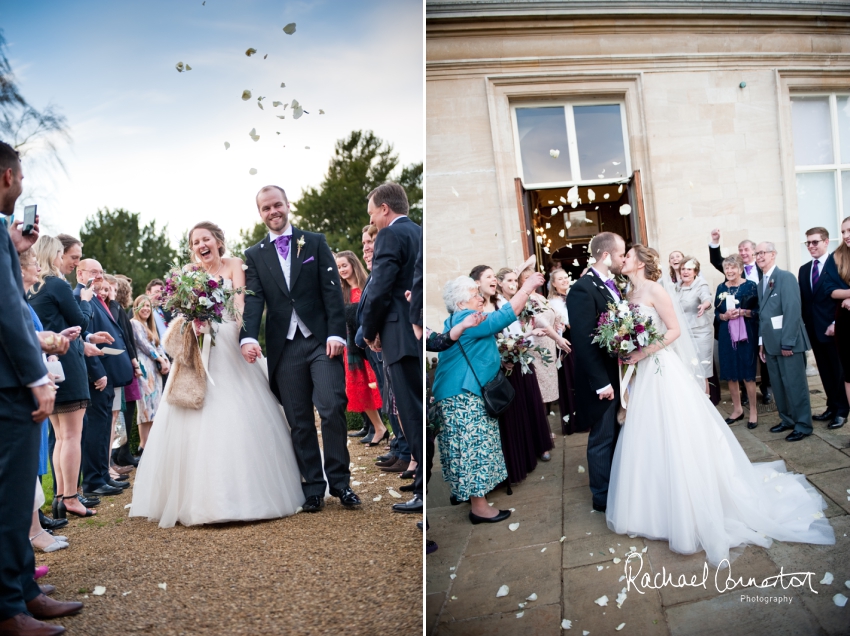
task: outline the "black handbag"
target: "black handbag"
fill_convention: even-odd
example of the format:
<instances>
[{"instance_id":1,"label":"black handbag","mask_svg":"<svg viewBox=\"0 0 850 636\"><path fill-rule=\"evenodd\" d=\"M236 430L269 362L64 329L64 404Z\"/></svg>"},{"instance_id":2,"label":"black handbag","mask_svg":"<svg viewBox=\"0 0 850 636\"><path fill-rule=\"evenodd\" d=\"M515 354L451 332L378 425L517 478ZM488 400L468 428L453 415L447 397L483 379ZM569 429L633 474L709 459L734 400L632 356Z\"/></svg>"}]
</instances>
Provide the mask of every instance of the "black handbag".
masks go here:
<instances>
[{"instance_id":1,"label":"black handbag","mask_svg":"<svg viewBox=\"0 0 850 636\"><path fill-rule=\"evenodd\" d=\"M486 384L482 386L468 357L459 340L458 345L472 372L481 390L486 412L492 417L498 417L504 413L510 405L515 395L515 391L500 368L495 377Z\"/></svg>"}]
</instances>

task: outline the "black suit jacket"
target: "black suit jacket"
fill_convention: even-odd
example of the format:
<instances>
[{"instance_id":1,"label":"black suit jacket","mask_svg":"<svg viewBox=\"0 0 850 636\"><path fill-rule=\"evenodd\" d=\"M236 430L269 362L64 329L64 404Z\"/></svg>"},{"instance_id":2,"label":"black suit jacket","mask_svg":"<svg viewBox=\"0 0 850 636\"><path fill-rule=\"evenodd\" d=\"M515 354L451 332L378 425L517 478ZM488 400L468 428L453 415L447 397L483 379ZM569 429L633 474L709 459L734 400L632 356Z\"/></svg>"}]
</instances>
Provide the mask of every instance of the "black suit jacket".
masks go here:
<instances>
[{"instance_id":1,"label":"black suit jacket","mask_svg":"<svg viewBox=\"0 0 850 636\"><path fill-rule=\"evenodd\" d=\"M410 319L411 323L422 327L424 322L423 315L423 242L420 236L419 252L416 261L411 292L410 311Z\"/></svg>"},{"instance_id":2,"label":"black suit jacket","mask_svg":"<svg viewBox=\"0 0 850 636\"><path fill-rule=\"evenodd\" d=\"M834 322L837 309L840 305L840 301L831 298L831 291L846 288L840 280L833 254L830 254L824 264L823 269L820 273L818 283L813 291L811 284L811 278L812 260L800 267L798 279L800 290L802 306L802 315L810 340L815 339L823 343L834 342L834 338L825 335L826 329Z\"/></svg>"},{"instance_id":3,"label":"black suit jacket","mask_svg":"<svg viewBox=\"0 0 850 636\"><path fill-rule=\"evenodd\" d=\"M278 256L275 244L270 241L268 235L259 243L246 250L246 288L255 293L245 296L244 324L240 337L258 339L264 307L267 309L266 340L270 385L274 392L278 390L274 381L274 372L282 357L293 310L316 338L324 343L331 335L346 339L345 309L337 266L323 234L306 232L293 227L290 249L290 276L287 284ZM305 242L299 253L298 242L303 238Z\"/></svg>"},{"instance_id":4,"label":"black suit jacket","mask_svg":"<svg viewBox=\"0 0 850 636\"><path fill-rule=\"evenodd\" d=\"M107 347L124 350L121 354L86 358L90 382L94 382L106 375L110 384L117 388L129 385L136 376L128 352L128 347L124 339L123 330L114 317L109 315L101 302L92 297L92 315L87 331L83 334L83 338L89 334L104 331L108 332L113 338L114 342L108 345L103 345L99 348ZM75 298L80 302L80 290L84 287L80 283L74 291Z\"/></svg>"},{"instance_id":5,"label":"black suit jacket","mask_svg":"<svg viewBox=\"0 0 850 636\"><path fill-rule=\"evenodd\" d=\"M723 263L724 258L719 247L713 247L709 246L710 260L711 264L721 273L725 274L722 263ZM759 281L762 281L763 277L763 271L756 265Z\"/></svg>"},{"instance_id":6,"label":"black suit jacket","mask_svg":"<svg viewBox=\"0 0 850 636\"><path fill-rule=\"evenodd\" d=\"M363 338L372 341L379 333L385 364L394 364L406 356L419 356L421 347L412 330L410 316L410 306L405 297L405 292L413 288L413 277L421 240L421 227L405 216L401 216L391 225L379 231L375 241L371 278L365 300L361 296Z\"/></svg>"},{"instance_id":7,"label":"black suit jacket","mask_svg":"<svg viewBox=\"0 0 850 636\"><path fill-rule=\"evenodd\" d=\"M0 289L4 290L5 302L0 314L0 389L25 387L47 375L47 370L42 358L41 347L36 334L31 313L26 303L18 255L5 223L0 222Z\"/></svg>"},{"instance_id":8,"label":"black suit jacket","mask_svg":"<svg viewBox=\"0 0 850 636\"><path fill-rule=\"evenodd\" d=\"M619 384L618 361L597 344L592 343L599 316L607 310L608 304L615 302L603 281L590 270L586 275L579 278L572 286L567 297L567 306L570 319L572 351L578 372L575 379L575 389L577 425L588 428L600 421L611 404L610 400L600 400L597 391L610 384L615 392L615 401L619 402Z\"/></svg>"}]
</instances>

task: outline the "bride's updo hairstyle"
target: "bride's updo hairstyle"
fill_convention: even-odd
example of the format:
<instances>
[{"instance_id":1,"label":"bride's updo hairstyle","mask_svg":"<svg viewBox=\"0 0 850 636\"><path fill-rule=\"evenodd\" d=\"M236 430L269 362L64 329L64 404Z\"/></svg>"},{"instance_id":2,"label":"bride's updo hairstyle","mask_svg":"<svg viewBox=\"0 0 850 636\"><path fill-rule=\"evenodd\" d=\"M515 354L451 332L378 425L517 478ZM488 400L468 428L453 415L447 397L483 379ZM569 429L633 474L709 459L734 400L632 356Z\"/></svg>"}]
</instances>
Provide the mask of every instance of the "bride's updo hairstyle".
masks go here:
<instances>
[{"instance_id":1,"label":"bride's updo hairstyle","mask_svg":"<svg viewBox=\"0 0 850 636\"><path fill-rule=\"evenodd\" d=\"M645 276L648 280L657 281L661 278L662 272L662 268L660 255L655 249L644 246L640 244L634 244L631 249L634 250L636 258L645 265Z\"/></svg>"},{"instance_id":2,"label":"bride's updo hairstyle","mask_svg":"<svg viewBox=\"0 0 850 636\"><path fill-rule=\"evenodd\" d=\"M196 224L188 233L188 242L189 248L192 253L192 257L194 260L194 252L192 249L192 238L193 234L196 230L203 229L209 231L218 244L219 256L224 256L226 251L225 244L225 238L223 230L220 227L213 223L208 221L204 221Z\"/></svg>"}]
</instances>

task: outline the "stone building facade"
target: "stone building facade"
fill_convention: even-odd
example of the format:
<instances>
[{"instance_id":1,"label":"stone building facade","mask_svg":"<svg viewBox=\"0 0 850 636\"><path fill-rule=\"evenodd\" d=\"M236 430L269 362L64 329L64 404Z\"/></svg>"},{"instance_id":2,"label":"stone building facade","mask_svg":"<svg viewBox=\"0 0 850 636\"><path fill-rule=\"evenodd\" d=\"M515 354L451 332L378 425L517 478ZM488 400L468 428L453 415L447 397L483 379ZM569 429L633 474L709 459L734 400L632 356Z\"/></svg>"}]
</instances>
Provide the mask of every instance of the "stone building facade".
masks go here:
<instances>
[{"instance_id":1,"label":"stone building facade","mask_svg":"<svg viewBox=\"0 0 850 636\"><path fill-rule=\"evenodd\" d=\"M664 258L674 249L696 256L704 264L703 273L713 287L723 278L708 265L709 231L720 227L724 254L734 252L740 239L771 240L778 246L778 265L795 271L808 258L802 244L805 229L819 224L828 228L835 248L841 219L850 215L850 3L843 1L574 1L524 0L516 2L426 0L426 157L427 324L438 329L446 314L441 298L442 284L480 264L516 266L532 253L545 270L558 261L575 277L587 265L586 242L597 232L609 228L657 248Z\"/></svg>"}]
</instances>

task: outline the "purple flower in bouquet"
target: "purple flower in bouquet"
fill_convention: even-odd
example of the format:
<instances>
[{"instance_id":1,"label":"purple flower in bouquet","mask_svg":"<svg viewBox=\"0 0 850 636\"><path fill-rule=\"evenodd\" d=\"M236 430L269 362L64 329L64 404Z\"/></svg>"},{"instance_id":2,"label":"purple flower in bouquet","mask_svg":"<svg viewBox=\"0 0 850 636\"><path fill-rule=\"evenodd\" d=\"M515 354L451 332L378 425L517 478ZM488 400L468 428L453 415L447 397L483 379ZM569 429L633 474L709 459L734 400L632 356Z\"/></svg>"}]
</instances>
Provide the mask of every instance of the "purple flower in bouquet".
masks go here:
<instances>
[{"instance_id":1,"label":"purple flower in bouquet","mask_svg":"<svg viewBox=\"0 0 850 636\"><path fill-rule=\"evenodd\" d=\"M215 289L219 287L219 286L218 282L214 279L211 278L207 283L207 286L211 289Z\"/></svg>"}]
</instances>

